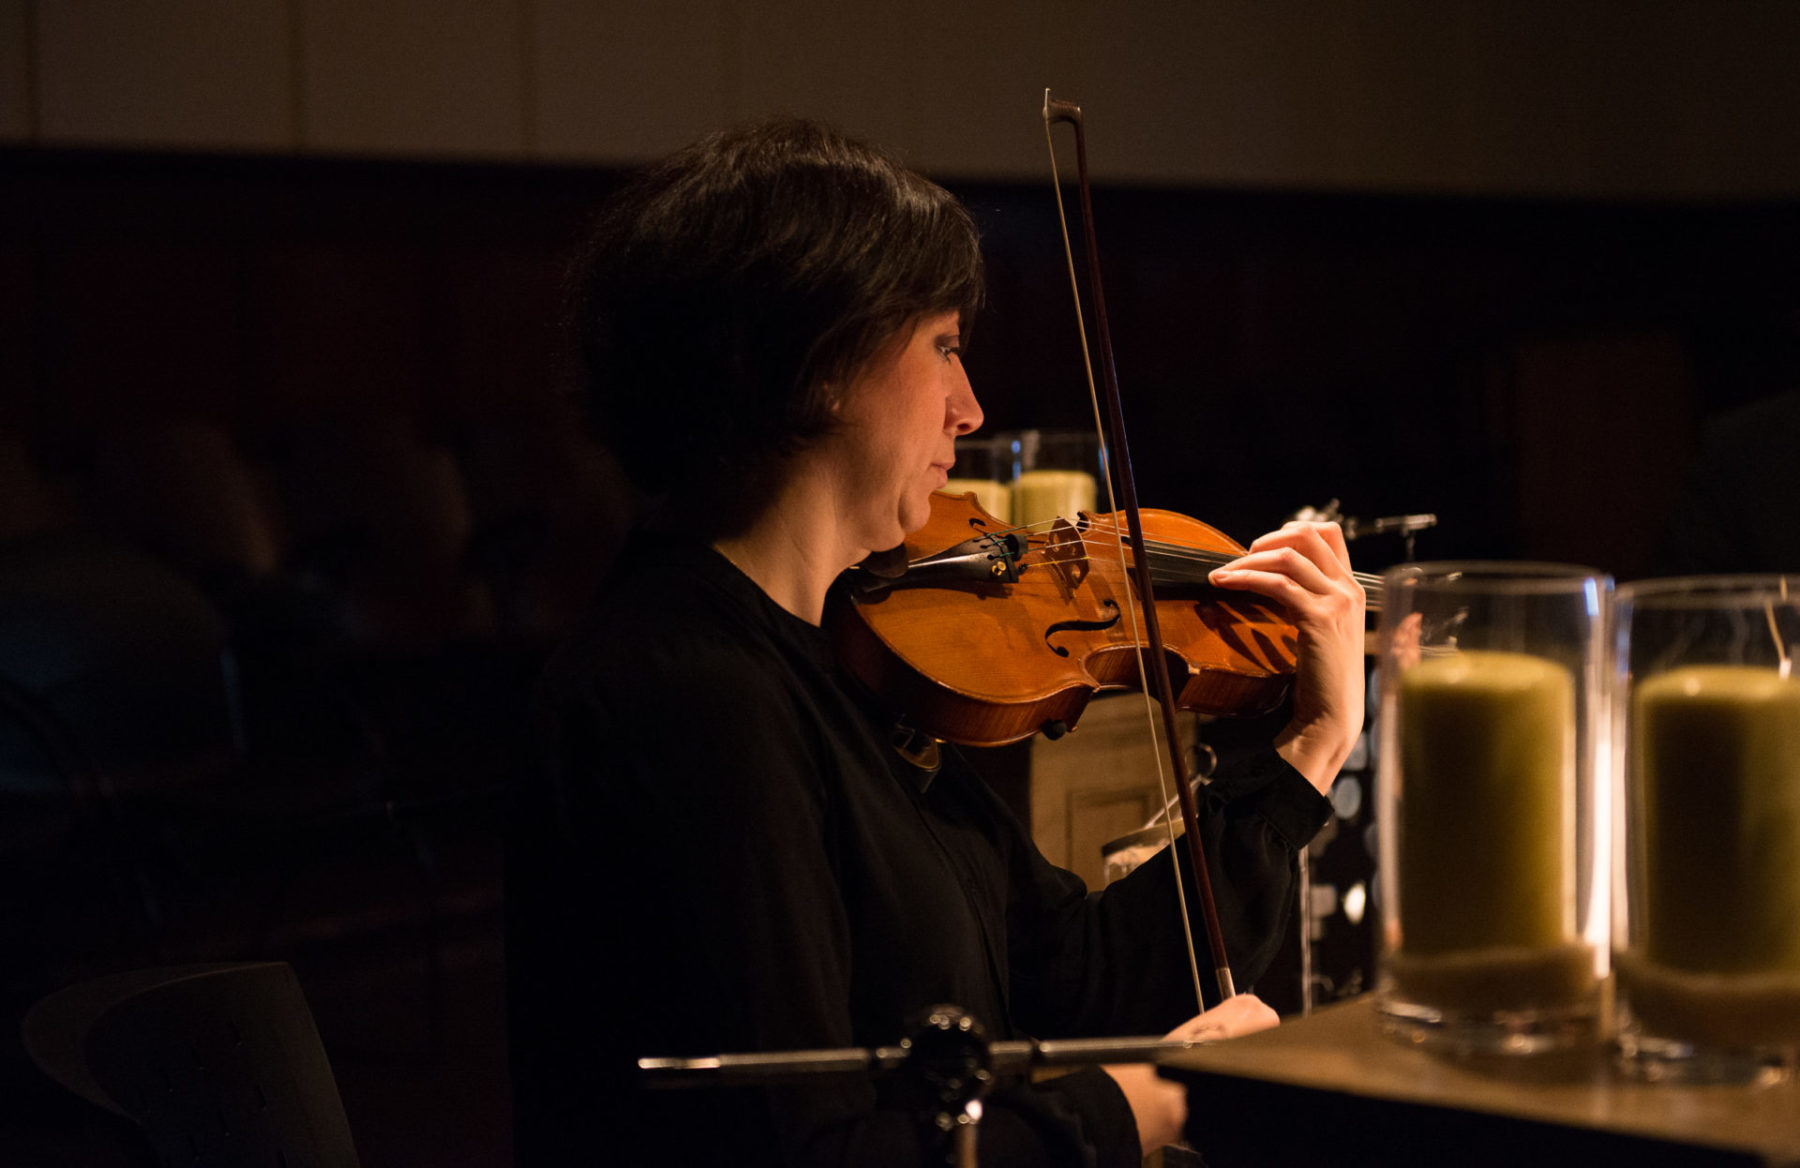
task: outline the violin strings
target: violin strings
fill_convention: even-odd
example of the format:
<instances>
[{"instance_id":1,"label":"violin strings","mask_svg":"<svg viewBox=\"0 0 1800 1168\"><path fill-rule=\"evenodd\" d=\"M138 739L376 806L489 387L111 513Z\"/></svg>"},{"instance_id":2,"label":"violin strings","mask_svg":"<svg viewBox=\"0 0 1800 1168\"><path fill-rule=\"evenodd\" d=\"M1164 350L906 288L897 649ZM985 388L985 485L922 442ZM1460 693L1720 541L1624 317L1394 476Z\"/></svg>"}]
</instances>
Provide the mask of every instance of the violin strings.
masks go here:
<instances>
[{"instance_id":1,"label":"violin strings","mask_svg":"<svg viewBox=\"0 0 1800 1168\"><path fill-rule=\"evenodd\" d=\"M1165 563L1177 563L1218 567L1231 563L1241 557L1237 554L1193 548L1178 544L1146 539L1146 548ZM1382 577L1376 574L1352 571L1352 577L1375 597L1382 591ZM1092 546L1110 549L1120 545L1119 541L1099 539L1083 533L1077 539L1084 547ZM1017 526L999 531L994 534L1026 532L1029 545L1030 534L1040 528L1048 529L1055 520L1041 523ZM1063 545L1052 543L1037 549L1045 553L1042 559L1050 559L1049 550ZM1032 554L1029 550L1021 559L1029 560Z\"/></svg>"}]
</instances>

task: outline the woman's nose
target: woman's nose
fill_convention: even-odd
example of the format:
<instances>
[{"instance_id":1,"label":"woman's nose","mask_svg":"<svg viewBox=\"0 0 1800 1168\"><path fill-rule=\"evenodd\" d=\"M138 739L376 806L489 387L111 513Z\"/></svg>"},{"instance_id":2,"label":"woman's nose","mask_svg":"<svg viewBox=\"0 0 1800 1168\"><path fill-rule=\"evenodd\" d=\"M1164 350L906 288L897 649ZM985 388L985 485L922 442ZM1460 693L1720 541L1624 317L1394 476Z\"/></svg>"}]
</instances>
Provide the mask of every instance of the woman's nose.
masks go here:
<instances>
[{"instance_id":1,"label":"woman's nose","mask_svg":"<svg viewBox=\"0 0 1800 1168\"><path fill-rule=\"evenodd\" d=\"M957 435L967 434L979 428L984 416L966 373L961 368L959 363L957 371L957 384L953 389L947 401L946 428Z\"/></svg>"}]
</instances>

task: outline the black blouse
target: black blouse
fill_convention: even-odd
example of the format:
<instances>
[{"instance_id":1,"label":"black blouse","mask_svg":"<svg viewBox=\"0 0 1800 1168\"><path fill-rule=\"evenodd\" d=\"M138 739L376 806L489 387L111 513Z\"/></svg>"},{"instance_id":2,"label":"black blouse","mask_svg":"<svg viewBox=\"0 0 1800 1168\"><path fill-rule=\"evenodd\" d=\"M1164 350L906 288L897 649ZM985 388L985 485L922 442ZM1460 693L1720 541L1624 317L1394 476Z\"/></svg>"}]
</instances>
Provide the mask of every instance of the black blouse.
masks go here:
<instances>
[{"instance_id":1,"label":"black blouse","mask_svg":"<svg viewBox=\"0 0 1800 1168\"><path fill-rule=\"evenodd\" d=\"M1045 862L1011 812L954 752L935 775L916 768L891 747L892 720L837 667L824 633L783 610L711 548L644 536L633 541L580 636L551 665L542 703L546 764L515 790L508 868L509 987L518 1163L523 1167L569 1163L920 1164L916 1117L903 1089L859 1077L768 1088L645 1090L634 1072L637 1057L892 1044L923 1007L952 1002L982 1020L991 1038L1163 1033L1195 1012L1167 853L1094 896L1076 876ZM1273 956L1294 894L1295 853L1325 821L1330 804L1271 751L1214 780L1202 801L1208 859L1237 981L1249 986ZM980 1140L984 1165L1137 1164L1140 1154L1131 1113L1111 1078L1095 1068L1036 1085L1004 1085L987 1098Z\"/></svg>"}]
</instances>

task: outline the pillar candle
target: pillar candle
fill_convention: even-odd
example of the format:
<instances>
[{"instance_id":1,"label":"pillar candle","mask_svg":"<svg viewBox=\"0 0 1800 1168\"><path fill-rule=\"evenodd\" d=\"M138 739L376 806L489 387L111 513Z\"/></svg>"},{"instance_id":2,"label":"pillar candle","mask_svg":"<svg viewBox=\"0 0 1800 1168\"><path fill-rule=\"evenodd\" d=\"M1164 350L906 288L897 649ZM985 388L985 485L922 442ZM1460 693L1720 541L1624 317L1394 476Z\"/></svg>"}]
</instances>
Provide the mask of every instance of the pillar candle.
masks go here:
<instances>
[{"instance_id":1,"label":"pillar candle","mask_svg":"<svg viewBox=\"0 0 1800 1168\"><path fill-rule=\"evenodd\" d=\"M1060 517L1074 519L1078 511L1094 511L1096 504L1096 484L1093 476L1081 471L1059 470L1032 470L1022 474L1012 483L1012 522L1021 526L1045 522Z\"/></svg>"},{"instance_id":2,"label":"pillar candle","mask_svg":"<svg viewBox=\"0 0 1800 1168\"><path fill-rule=\"evenodd\" d=\"M1548 659L1512 652L1467 651L1422 661L1401 675L1397 710L1401 753L1399 885L1403 951L1409 956L1428 956L1499 947L1541 949L1563 945L1573 934L1573 780L1574 690L1571 672Z\"/></svg>"},{"instance_id":3,"label":"pillar candle","mask_svg":"<svg viewBox=\"0 0 1800 1168\"><path fill-rule=\"evenodd\" d=\"M1800 680L1780 677L1773 669L1742 666L1693 666L1670 671L1644 680L1633 692L1633 771L1640 805L1644 867L1641 939L1647 959L1660 965L1694 972L1800 972Z\"/></svg>"},{"instance_id":4,"label":"pillar candle","mask_svg":"<svg viewBox=\"0 0 1800 1168\"><path fill-rule=\"evenodd\" d=\"M940 490L943 493L957 495L967 492L974 492L977 501L982 508L1002 521L1011 522L1011 490L1007 485L991 479L974 479L950 478Z\"/></svg>"}]
</instances>

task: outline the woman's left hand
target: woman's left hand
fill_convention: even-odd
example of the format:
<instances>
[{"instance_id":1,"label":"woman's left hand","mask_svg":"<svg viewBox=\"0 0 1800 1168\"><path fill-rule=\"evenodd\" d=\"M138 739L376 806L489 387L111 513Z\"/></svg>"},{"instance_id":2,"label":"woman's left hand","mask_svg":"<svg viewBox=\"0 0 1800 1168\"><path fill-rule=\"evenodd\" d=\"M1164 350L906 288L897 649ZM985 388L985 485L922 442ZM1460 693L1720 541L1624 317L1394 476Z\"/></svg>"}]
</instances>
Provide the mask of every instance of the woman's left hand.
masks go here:
<instances>
[{"instance_id":1,"label":"woman's left hand","mask_svg":"<svg viewBox=\"0 0 1800 1168\"><path fill-rule=\"evenodd\" d=\"M1346 543L1337 524L1295 520L1251 543L1246 555L1211 574L1212 583L1222 588L1247 590L1283 604L1298 632L1298 662L1293 695L1294 717L1276 740L1276 749L1322 793L1328 790L1361 733L1364 713L1364 590L1353 577Z\"/></svg>"}]
</instances>

